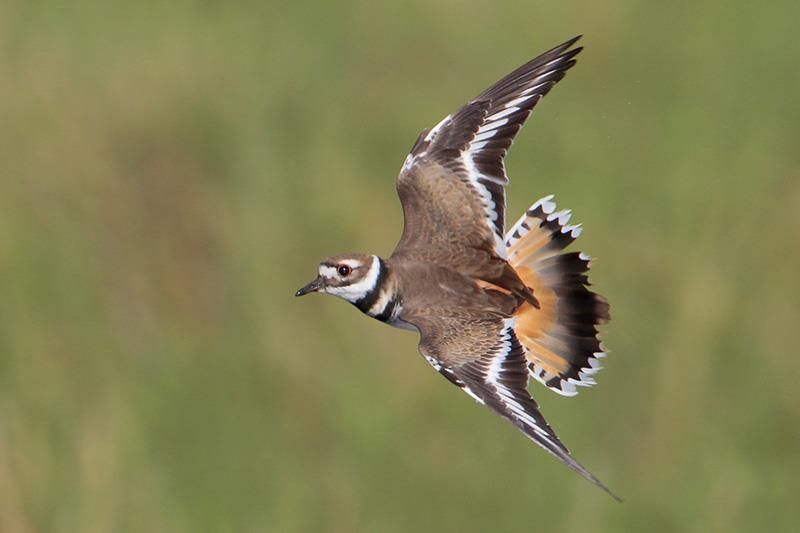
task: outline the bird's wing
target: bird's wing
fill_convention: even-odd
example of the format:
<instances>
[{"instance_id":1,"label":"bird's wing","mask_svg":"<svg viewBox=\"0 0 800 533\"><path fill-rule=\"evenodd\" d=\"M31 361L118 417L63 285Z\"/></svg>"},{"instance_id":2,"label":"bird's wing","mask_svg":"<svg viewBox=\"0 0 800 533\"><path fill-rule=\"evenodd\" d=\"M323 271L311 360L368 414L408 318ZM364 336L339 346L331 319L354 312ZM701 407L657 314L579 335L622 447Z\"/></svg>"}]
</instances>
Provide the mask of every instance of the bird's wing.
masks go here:
<instances>
[{"instance_id":1,"label":"bird's wing","mask_svg":"<svg viewBox=\"0 0 800 533\"><path fill-rule=\"evenodd\" d=\"M514 319L455 310L447 314L425 315L408 318L421 333L419 349L428 362L442 375L480 403L487 406L511 422L529 438L582 476L618 499L609 489L583 466L575 460L545 419L527 389L528 377L527 363L523 349L514 330Z\"/></svg>"},{"instance_id":2,"label":"bird's wing","mask_svg":"<svg viewBox=\"0 0 800 533\"><path fill-rule=\"evenodd\" d=\"M575 57L583 48L572 48L579 36L558 46L521 66L472 100L455 113L447 116L432 129L421 133L405 162L396 182L404 213L404 231L393 255L429 261L448 266L461 266L475 255L506 259L506 246L504 242L506 176L504 158L514 138L536 105L575 63Z\"/></svg>"}]
</instances>

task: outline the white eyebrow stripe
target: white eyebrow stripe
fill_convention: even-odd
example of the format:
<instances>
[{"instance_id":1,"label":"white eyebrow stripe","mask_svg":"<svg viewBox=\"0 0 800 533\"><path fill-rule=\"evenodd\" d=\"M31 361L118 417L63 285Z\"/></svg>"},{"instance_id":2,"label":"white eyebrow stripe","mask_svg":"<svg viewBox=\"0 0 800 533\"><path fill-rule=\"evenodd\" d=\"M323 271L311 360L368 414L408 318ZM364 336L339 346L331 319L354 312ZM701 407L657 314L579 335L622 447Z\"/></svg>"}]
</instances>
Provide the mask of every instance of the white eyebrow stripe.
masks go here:
<instances>
[{"instance_id":1,"label":"white eyebrow stripe","mask_svg":"<svg viewBox=\"0 0 800 533\"><path fill-rule=\"evenodd\" d=\"M355 302L364 297L370 292L376 288L377 283L381 269L379 256L373 256L373 260L367 273L363 279L356 283L335 287L327 287L324 291L330 294L338 295L346 299L351 302Z\"/></svg>"},{"instance_id":2,"label":"white eyebrow stripe","mask_svg":"<svg viewBox=\"0 0 800 533\"><path fill-rule=\"evenodd\" d=\"M326 278L337 278L338 274L335 267L328 266L324 265L320 265L319 270L319 275Z\"/></svg>"}]
</instances>

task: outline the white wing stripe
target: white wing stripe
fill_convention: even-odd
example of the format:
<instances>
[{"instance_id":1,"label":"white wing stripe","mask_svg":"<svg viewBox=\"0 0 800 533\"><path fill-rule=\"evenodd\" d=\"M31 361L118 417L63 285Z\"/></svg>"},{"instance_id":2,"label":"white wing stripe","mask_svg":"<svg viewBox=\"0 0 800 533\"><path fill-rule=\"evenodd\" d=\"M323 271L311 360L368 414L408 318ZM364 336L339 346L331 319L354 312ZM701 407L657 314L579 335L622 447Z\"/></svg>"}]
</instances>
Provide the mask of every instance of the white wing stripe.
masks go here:
<instances>
[{"instance_id":1,"label":"white wing stripe","mask_svg":"<svg viewBox=\"0 0 800 533\"><path fill-rule=\"evenodd\" d=\"M547 82L542 82L534 85L533 85L519 94L523 95L527 95L541 88ZM538 77L531 81L535 81L539 79Z\"/></svg>"},{"instance_id":2,"label":"white wing stripe","mask_svg":"<svg viewBox=\"0 0 800 533\"><path fill-rule=\"evenodd\" d=\"M424 355L424 357L429 364L438 372L442 373L443 369L444 371L451 372L449 368L444 367L440 361L434 357L428 355ZM462 390L475 400L477 402L482 405L485 405L485 402L479 397L468 387L460 383Z\"/></svg>"},{"instance_id":3,"label":"white wing stripe","mask_svg":"<svg viewBox=\"0 0 800 533\"><path fill-rule=\"evenodd\" d=\"M477 134L473 139L472 142L478 142L483 141L489 139L494 136L497 132L497 130L488 130L490 131L485 131L482 133ZM472 148L472 146L469 147Z\"/></svg>"},{"instance_id":4,"label":"white wing stripe","mask_svg":"<svg viewBox=\"0 0 800 533\"><path fill-rule=\"evenodd\" d=\"M493 130L498 128L508 123L510 119L505 118L503 119L497 120L486 123L480 127L477 131L478 134L485 132L489 130Z\"/></svg>"},{"instance_id":5,"label":"white wing stripe","mask_svg":"<svg viewBox=\"0 0 800 533\"><path fill-rule=\"evenodd\" d=\"M500 380L505 369L506 360L512 349L511 336L515 319L509 319L505 321L506 326L503 332L503 339L500 352L489 367L485 382L492 386L501 402L514 416L518 420L526 426L530 428L543 440L555 448L562 447L553 441L547 429L541 427L534 417L527 412L514 396L512 392L505 387Z\"/></svg>"},{"instance_id":6,"label":"white wing stripe","mask_svg":"<svg viewBox=\"0 0 800 533\"><path fill-rule=\"evenodd\" d=\"M516 107L530 99L533 98L533 95L529 95L525 96L522 96L515 99L511 101L507 104L509 107Z\"/></svg>"},{"instance_id":7,"label":"white wing stripe","mask_svg":"<svg viewBox=\"0 0 800 533\"><path fill-rule=\"evenodd\" d=\"M507 260L507 251L503 236L499 235L491 222L496 221L499 215L496 209L496 205L488 189L480 182L478 178L486 179L498 183L503 184L505 183L494 178L481 174L475 165L472 159L470 149L462 153L462 158L470 182L479 195L486 214L495 243L495 249L499 257ZM490 133L494 134L494 131Z\"/></svg>"},{"instance_id":8,"label":"white wing stripe","mask_svg":"<svg viewBox=\"0 0 800 533\"><path fill-rule=\"evenodd\" d=\"M476 151L482 149L487 143L488 145L488 141L475 142L473 141L470 145L470 151Z\"/></svg>"},{"instance_id":9,"label":"white wing stripe","mask_svg":"<svg viewBox=\"0 0 800 533\"><path fill-rule=\"evenodd\" d=\"M515 106L506 107L506 108L486 118L487 121L494 121L502 118L514 113L521 108Z\"/></svg>"}]
</instances>

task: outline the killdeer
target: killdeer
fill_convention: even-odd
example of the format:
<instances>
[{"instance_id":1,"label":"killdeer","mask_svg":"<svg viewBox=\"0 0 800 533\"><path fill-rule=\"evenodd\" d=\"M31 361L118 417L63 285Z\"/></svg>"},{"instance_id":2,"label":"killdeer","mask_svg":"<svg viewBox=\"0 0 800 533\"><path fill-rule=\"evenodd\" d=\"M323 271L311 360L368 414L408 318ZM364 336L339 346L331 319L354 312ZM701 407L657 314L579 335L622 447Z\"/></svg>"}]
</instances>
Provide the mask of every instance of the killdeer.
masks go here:
<instances>
[{"instance_id":1,"label":"killdeer","mask_svg":"<svg viewBox=\"0 0 800 533\"><path fill-rule=\"evenodd\" d=\"M578 36L527 62L427 131L420 133L396 180L404 215L404 227L401 239L389 259L367 254L349 254L330 257L319 265L317 278L296 292L296 297L319 291L348 300L366 314L393 326L414 330L420 333L419 351L439 373L478 402L506 418L533 441L587 479L618 498L572 456L540 412L527 388L530 376L561 396L575 396L579 388L596 384L592 376L600 370L600 359L606 355L598 336L598 326L610 319L607 300L587 288L590 258L583 253L562 251L580 235L581 225L569 225L570 210L557 211L552 195L536 201L509 230L505 232L505 154L532 110L576 62Z\"/></svg>"}]
</instances>

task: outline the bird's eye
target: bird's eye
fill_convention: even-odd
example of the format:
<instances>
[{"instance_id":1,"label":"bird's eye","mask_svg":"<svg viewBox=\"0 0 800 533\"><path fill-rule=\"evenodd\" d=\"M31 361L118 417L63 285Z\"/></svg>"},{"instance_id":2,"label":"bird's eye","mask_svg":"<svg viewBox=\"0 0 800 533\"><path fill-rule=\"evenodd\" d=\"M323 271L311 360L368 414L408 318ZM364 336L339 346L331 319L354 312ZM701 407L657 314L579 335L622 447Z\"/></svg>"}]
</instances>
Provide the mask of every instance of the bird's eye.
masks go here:
<instances>
[{"instance_id":1,"label":"bird's eye","mask_svg":"<svg viewBox=\"0 0 800 533\"><path fill-rule=\"evenodd\" d=\"M343 264L339 265L337 270L340 276L345 277L346 277L351 274L352 270L352 269L349 265Z\"/></svg>"}]
</instances>

